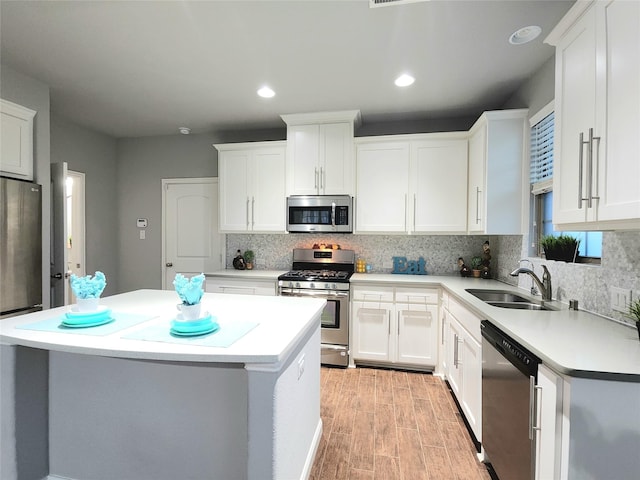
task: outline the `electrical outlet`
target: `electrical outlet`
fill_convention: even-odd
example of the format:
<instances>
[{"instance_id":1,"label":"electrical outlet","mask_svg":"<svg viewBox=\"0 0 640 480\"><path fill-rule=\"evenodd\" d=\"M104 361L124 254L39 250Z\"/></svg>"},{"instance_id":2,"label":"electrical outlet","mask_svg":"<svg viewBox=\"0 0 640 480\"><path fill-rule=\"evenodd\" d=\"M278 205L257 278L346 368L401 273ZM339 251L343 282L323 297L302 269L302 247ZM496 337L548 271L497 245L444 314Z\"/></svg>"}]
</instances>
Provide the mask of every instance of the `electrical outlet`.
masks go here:
<instances>
[{"instance_id":1,"label":"electrical outlet","mask_svg":"<svg viewBox=\"0 0 640 480\"><path fill-rule=\"evenodd\" d=\"M624 289L616 287L611 287L611 309L618 312L627 313L631 298L632 291L628 289Z\"/></svg>"}]
</instances>

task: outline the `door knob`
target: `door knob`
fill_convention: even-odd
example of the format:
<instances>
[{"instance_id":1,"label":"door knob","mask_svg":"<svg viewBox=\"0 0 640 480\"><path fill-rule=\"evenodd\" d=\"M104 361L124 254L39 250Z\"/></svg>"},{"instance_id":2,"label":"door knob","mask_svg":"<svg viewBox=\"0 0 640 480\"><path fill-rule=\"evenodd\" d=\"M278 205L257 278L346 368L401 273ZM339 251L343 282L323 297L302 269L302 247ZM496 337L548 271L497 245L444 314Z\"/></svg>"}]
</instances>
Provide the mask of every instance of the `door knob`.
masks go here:
<instances>
[{"instance_id":1,"label":"door knob","mask_svg":"<svg viewBox=\"0 0 640 480\"><path fill-rule=\"evenodd\" d=\"M63 277L62 273L56 273L58 274L50 275L51 278L58 279L62 279Z\"/></svg>"},{"instance_id":2,"label":"door knob","mask_svg":"<svg viewBox=\"0 0 640 480\"><path fill-rule=\"evenodd\" d=\"M167 267L173 267L173 263L172 262L168 262L164 265Z\"/></svg>"}]
</instances>

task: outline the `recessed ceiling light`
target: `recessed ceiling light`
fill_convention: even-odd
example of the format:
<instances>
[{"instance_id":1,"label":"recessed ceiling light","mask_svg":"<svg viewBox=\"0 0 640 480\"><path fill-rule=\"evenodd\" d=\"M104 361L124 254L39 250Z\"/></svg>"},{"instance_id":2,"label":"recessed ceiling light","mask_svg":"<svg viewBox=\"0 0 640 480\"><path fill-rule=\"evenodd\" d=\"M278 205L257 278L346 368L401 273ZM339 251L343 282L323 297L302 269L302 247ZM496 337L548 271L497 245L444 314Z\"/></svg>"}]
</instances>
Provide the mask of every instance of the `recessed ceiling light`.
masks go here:
<instances>
[{"instance_id":1,"label":"recessed ceiling light","mask_svg":"<svg viewBox=\"0 0 640 480\"><path fill-rule=\"evenodd\" d=\"M264 98L271 98L275 96L275 92L270 88L267 86L262 86L257 92L258 95Z\"/></svg>"},{"instance_id":2,"label":"recessed ceiling light","mask_svg":"<svg viewBox=\"0 0 640 480\"><path fill-rule=\"evenodd\" d=\"M396 86L403 87L409 86L413 84L415 80L414 77L411 76L407 74L403 74L396 78L395 82L394 82Z\"/></svg>"},{"instance_id":3,"label":"recessed ceiling light","mask_svg":"<svg viewBox=\"0 0 640 480\"><path fill-rule=\"evenodd\" d=\"M191 131L191 129L187 127L179 127L179 132L184 135L189 135Z\"/></svg>"},{"instance_id":4,"label":"recessed ceiling light","mask_svg":"<svg viewBox=\"0 0 640 480\"><path fill-rule=\"evenodd\" d=\"M512 34L509 39L509 43L516 45L524 44L529 42L533 40L539 36L542 30L539 26L531 25L533 26L529 26L521 28Z\"/></svg>"}]
</instances>

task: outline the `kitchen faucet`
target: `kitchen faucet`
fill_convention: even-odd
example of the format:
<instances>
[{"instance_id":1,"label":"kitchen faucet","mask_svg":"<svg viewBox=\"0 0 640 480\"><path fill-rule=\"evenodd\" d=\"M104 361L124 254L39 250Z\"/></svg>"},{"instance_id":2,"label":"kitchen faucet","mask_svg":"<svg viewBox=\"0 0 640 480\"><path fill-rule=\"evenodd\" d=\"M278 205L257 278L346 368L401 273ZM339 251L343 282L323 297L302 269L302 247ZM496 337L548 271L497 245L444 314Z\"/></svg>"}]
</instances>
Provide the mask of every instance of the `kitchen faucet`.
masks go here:
<instances>
[{"instance_id":1,"label":"kitchen faucet","mask_svg":"<svg viewBox=\"0 0 640 480\"><path fill-rule=\"evenodd\" d=\"M541 265L543 269L543 277L542 282L538 277L533 271L534 270L528 268L520 267L509 274L512 276L517 276L521 274L526 274L530 275L537 285L541 293L543 301L552 301L552 292L551 275L546 266L545 265Z\"/></svg>"},{"instance_id":2,"label":"kitchen faucet","mask_svg":"<svg viewBox=\"0 0 640 480\"><path fill-rule=\"evenodd\" d=\"M539 293L535 285L533 278L531 278L531 284L530 291L532 295L536 295ZM533 262L530 260L525 258L520 260L519 261L520 266L521 266L523 262L528 262L530 266L530 268L533 272L534 267Z\"/></svg>"}]
</instances>

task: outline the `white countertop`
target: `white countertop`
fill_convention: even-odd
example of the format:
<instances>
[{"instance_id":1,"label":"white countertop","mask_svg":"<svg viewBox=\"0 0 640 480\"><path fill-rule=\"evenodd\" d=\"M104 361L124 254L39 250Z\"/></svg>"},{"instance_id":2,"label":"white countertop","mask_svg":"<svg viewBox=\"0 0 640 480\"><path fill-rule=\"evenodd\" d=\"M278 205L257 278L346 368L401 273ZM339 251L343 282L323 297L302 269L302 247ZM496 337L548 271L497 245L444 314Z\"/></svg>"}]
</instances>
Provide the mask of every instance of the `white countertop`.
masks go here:
<instances>
[{"instance_id":1,"label":"white countertop","mask_svg":"<svg viewBox=\"0 0 640 480\"><path fill-rule=\"evenodd\" d=\"M587 312L569 310L567 305L552 301L553 306L560 307L560 311L539 311L517 310L491 306L465 291L470 288L509 290L529 298L528 292L497 281L451 276L428 276L381 274L354 274L351 279L352 285L372 283L441 286L481 318L488 320L532 352L551 368L558 372L569 376L640 382L640 341L635 327L620 324Z\"/></svg>"},{"instance_id":2,"label":"white countertop","mask_svg":"<svg viewBox=\"0 0 640 480\"><path fill-rule=\"evenodd\" d=\"M205 273L205 277L221 277L245 279L270 280L277 280L277 277L287 272L286 270L258 270L254 269L250 270L222 269L217 271Z\"/></svg>"},{"instance_id":3,"label":"white countertop","mask_svg":"<svg viewBox=\"0 0 640 480\"><path fill-rule=\"evenodd\" d=\"M294 348L308 333L319 325L318 318L326 302L320 299L284 297L251 296L205 293L202 300L203 308L221 319L255 320L260 324L227 348L222 348L120 338L124 335L157 324L166 325L168 330L177 312L176 307L179 299L174 291L140 290L103 298L99 302L117 312L150 315L156 317L137 325L105 336L98 336L16 329L15 325L24 325L55 317L62 317L69 307L62 307L0 320L0 343L26 346L48 350L114 357L148 359L152 360L255 364L270 364L282 362Z\"/></svg>"}]
</instances>

